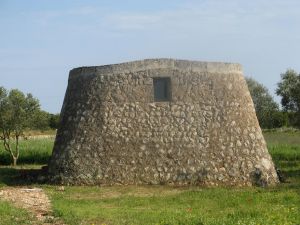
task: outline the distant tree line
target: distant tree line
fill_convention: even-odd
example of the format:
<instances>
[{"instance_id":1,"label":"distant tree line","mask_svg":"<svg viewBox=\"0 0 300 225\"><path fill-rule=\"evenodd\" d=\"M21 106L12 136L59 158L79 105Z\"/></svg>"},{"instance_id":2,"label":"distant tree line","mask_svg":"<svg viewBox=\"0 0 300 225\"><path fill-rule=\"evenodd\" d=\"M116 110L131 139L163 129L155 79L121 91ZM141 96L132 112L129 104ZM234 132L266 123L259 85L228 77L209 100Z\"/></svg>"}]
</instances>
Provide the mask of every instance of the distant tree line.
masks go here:
<instances>
[{"instance_id":1,"label":"distant tree line","mask_svg":"<svg viewBox=\"0 0 300 225\"><path fill-rule=\"evenodd\" d=\"M281 106L277 103L276 103L266 87L258 82L252 78L246 78L249 90L253 100L257 116L259 122L261 127L265 129L269 129L283 127L296 127L300 128L300 74L293 70L289 68L285 73L281 74L281 80L277 85L276 94L281 97Z\"/></svg>"},{"instance_id":2,"label":"distant tree line","mask_svg":"<svg viewBox=\"0 0 300 225\"><path fill-rule=\"evenodd\" d=\"M35 130L39 130L44 131L42 130L56 129L58 128L59 122L60 114L54 114L46 112L47 111L40 110L35 116L35 123L32 128Z\"/></svg>"}]
</instances>

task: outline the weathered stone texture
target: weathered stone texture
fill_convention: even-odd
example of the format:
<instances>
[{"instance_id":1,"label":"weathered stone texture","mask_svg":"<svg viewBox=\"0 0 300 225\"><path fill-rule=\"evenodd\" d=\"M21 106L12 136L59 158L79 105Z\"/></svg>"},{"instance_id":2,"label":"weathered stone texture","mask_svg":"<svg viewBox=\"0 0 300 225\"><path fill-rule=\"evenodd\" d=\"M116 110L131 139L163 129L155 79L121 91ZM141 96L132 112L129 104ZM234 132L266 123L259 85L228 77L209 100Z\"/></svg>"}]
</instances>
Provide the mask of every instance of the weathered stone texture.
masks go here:
<instances>
[{"instance_id":1,"label":"weathered stone texture","mask_svg":"<svg viewBox=\"0 0 300 225\"><path fill-rule=\"evenodd\" d=\"M62 110L61 126L58 131L52 156L49 166L49 173L53 181L68 184L166 184L185 185L189 184L218 185L272 185L278 182L275 170L255 114L253 103L239 64L211 63L166 59L156 60L146 60L120 64L96 67L86 67L74 69L70 72L69 82ZM153 77L171 77L171 101L165 102L154 102L153 83Z\"/></svg>"}]
</instances>

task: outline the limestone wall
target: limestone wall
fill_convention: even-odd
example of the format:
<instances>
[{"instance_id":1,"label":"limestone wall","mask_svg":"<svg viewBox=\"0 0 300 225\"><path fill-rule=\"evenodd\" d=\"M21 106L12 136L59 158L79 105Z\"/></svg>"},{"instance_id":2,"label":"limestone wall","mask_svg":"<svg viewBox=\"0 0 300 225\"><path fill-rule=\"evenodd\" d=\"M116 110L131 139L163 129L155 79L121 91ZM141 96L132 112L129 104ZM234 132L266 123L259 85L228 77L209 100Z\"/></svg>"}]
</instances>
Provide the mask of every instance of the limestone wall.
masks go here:
<instances>
[{"instance_id":1,"label":"limestone wall","mask_svg":"<svg viewBox=\"0 0 300 225\"><path fill-rule=\"evenodd\" d=\"M239 64L211 63L166 59L159 59L96 67L86 67L74 69L70 73L68 86L62 110L61 126L58 131L52 156L49 166L49 173L53 181L62 183L77 184L166 184L185 185L189 184L220 185L262 185L275 184L278 180L272 160L269 154L257 120L251 98ZM171 101L163 102L154 102L153 83L153 77L171 77Z\"/></svg>"}]
</instances>

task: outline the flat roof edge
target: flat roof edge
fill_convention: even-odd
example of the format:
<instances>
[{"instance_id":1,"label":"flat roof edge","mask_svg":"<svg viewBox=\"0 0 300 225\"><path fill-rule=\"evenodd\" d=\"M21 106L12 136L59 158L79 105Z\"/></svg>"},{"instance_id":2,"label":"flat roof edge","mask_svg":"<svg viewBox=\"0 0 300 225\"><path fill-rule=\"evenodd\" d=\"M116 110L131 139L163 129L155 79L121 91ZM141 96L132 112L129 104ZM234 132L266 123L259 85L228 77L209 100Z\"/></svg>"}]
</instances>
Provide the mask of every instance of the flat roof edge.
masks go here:
<instances>
[{"instance_id":1,"label":"flat roof edge","mask_svg":"<svg viewBox=\"0 0 300 225\"><path fill-rule=\"evenodd\" d=\"M115 74L141 71L155 69L175 69L183 71L201 72L220 73L224 74L233 73L237 73L242 74L242 68L241 64L237 63L213 62L196 61L173 59L161 58L159 59L147 59L116 64L105 65L99 66L93 66L81 67L75 68L70 71L70 78L74 76L82 74L82 75L101 74L107 75L110 74Z\"/></svg>"}]
</instances>

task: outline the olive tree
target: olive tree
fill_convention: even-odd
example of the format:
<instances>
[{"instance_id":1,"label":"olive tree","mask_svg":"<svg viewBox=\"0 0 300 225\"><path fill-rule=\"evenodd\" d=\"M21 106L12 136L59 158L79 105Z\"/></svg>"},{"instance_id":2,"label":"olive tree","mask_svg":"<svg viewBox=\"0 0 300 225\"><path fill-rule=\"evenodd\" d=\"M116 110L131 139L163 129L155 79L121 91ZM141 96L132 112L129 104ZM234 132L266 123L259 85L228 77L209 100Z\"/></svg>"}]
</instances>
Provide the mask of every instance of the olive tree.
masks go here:
<instances>
[{"instance_id":1,"label":"olive tree","mask_svg":"<svg viewBox=\"0 0 300 225\"><path fill-rule=\"evenodd\" d=\"M281 74L281 80L278 84L278 86L276 92L277 95L281 96L281 103L285 111L292 113L293 113L294 117L296 117L292 120L296 123L292 125L300 126L300 74L299 74L295 71L291 69L288 69L285 73Z\"/></svg>"},{"instance_id":2,"label":"olive tree","mask_svg":"<svg viewBox=\"0 0 300 225\"><path fill-rule=\"evenodd\" d=\"M32 127L34 123L34 119L36 114L40 109L39 101L30 94L26 95L17 89L13 89L8 92L4 87L0 87L0 138L3 142L4 148L10 155L12 159L14 166L16 166L20 153L19 143L20 139L24 134L24 129Z\"/></svg>"},{"instance_id":3,"label":"olive tree","mask_svg":"<svg viewBox=\"0 0 300 225\"><path fill-rule=\"evenodd\" d=\"M258 119L261 127L264 128L272 128L279 127L284 125L284 119L282 116L281 112L279 110L279 105L276 103L266 87L258 82L252 78L247 77L246 80L255 108L257 116Z\"/></svg>"}]
</instances>

